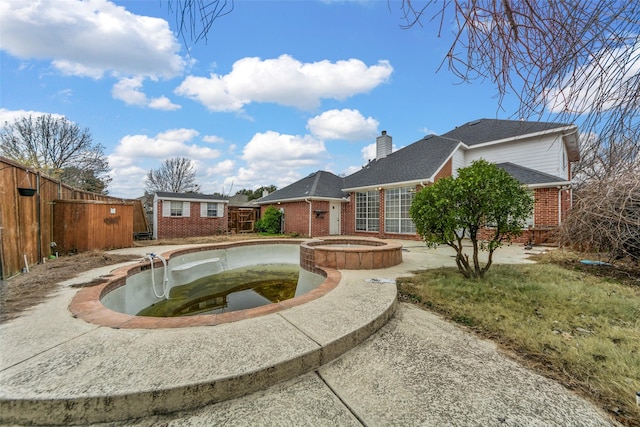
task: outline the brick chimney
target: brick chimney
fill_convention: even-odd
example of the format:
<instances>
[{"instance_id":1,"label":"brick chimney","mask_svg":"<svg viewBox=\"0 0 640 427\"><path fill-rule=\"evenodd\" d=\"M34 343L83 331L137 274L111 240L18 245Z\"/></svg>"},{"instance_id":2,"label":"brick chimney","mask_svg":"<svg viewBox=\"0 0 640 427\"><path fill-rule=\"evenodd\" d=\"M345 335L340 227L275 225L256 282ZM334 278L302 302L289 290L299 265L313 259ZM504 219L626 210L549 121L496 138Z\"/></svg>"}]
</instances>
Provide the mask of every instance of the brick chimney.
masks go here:
<instances>
[{"instance_id":1,"label":"brick chimney","mask_svg":"<svg viewBox=\"0 0 640 427\"><path fill-rule=\"evenodd\" d=\"M383 130L381 135L376 138L376 160L378 160L387 157L392 151L392 137L387 134L386 130Z\"/></svg>"}]
</instances>

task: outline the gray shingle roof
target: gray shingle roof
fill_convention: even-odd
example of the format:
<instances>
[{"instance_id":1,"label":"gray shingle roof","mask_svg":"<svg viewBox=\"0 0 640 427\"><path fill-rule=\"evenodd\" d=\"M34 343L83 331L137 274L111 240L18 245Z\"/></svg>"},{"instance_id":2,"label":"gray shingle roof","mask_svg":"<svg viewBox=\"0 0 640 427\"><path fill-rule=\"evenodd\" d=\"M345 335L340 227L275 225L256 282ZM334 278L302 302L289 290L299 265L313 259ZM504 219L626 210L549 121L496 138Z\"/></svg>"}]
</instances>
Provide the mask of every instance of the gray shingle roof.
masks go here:
<instances>
[{"instance_id":1,"label":"gray shingle roof","mask_svg":"<svg viewBox=\"0 0 640 427\"><path fill-rule=\"evenodd\" d=\"M427 180L435 174L459 144L459 141L434 135L429 135L424 138L393 153L384 158L371 161L360 170L345 178L345 188L357 188L401 182Z\"/></svg>"},{"instance_id":2,"label":"gray shingle roof","mask_svg":"<svg viewBox=\"0 0 640 427\"><path fill-rule=\"evenodd\" d=\"M340 199L348 195L340 191L343 187L344 178L337 176L331 172L323 171L317 171L302 179L257 200L255 202L259 204L295 199L314 198Z\"/></svg>"},{"instance_id":3,"label":"gray shingle roof","mask_svg":"<svg viewBox=\"0 0 640 427\"><path fill-rule=\"evenodd\" d=\"M541 172L528 168L508 162L495 165L504 170L523 184L530 185L541 184L545 184L567 182L567 180L562 178Z\"/></svg>"},{"instance_id":4,"label":"gray shingle roof","mask_svg":"<svg viewBox=\"0 0 640 427\"><path fill-rule=\"evenodd\" d=\"M227 199L228 198L223 196L217 195L211 195L196 193L184 193L162 192L156 192L157 197L160 198L188 199L205 200L214 200L218 201Z\"/></svg>"},{"instance_id":5,"label":"gray shingle roof","mask_svg":"<svg viewBox=\"0 0 640 427\"><path fill-rule=\"evenodd\" d=\"M467 146L471 146L487 142L500 140L559 128L568 127L573 125L557 123L491 119L481 119L467 123L452 130L441 136L454 139L464 142Z\"/></svg>"},{"instance_id":6,"label":"gray shingle roof","mask_svg":"<svg viewBox=\"0 0 640 427\"><path fill-rule=\"evenodd\" d=\"M347 196L341 190L380 186L397 183L426 181L437 173L461 142L469 146L521 136L534 133L570 127L574 125L544 122L529 122L510 120L480 119L458 127L441 136L429 135L381 159L371 161L360 170L344 178L339 177L329 172L319 171L256 201L258 204L311 197L318 198L341 198ZM563 178L557 177L510 163L502 163L500 166L521 182L529 185L566 182Z\"/></svg>"}]
</instances>

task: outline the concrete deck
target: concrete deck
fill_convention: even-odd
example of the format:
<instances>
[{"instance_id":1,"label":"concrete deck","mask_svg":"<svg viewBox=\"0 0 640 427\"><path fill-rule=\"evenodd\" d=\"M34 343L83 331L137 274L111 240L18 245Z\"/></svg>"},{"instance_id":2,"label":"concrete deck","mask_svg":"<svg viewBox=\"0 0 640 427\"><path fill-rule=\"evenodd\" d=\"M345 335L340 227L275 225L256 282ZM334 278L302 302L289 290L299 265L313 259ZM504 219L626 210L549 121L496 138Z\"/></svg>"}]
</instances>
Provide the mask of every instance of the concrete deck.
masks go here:
<instances>
[{"instance_id":1,"label":"concrete deck","mask_svg":"<svg viewBox=\"0 0 640 427\"><path fill-rule=\"evenodd\" d=\"M76 280L67 282L55 296L17 319L0 326L0 339L3 345L0 367L0 424L72 424L147 425L166 424L174 426L244 425L428 425L598 426L615 425L601 411L557 384L522 367L501 354L492 343L480 340L430 313L405 304L397 304L393 279L421 268L453 265L452 252L445 248L430 251L418 242L404 242L403 263L385 270L343 271L339 286L320 299L273 314L216 326L161 330L124 330L96 326L72 317L66 308L77 289L68 287L108 273L116 267L91 271ZM520 245L499 249L495 263L525 262L526 253ZM140 248L141 254L151 250L161 254L170 247Z\"/></svg>"}]
</instances>

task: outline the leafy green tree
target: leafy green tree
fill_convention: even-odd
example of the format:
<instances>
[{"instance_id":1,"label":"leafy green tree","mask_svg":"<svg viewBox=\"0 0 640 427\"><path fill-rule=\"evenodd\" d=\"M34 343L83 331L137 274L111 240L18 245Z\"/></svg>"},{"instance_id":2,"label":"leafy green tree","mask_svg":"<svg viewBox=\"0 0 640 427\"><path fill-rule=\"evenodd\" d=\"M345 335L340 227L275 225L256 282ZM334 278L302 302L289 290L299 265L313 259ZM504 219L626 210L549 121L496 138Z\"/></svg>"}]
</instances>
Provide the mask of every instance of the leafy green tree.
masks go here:
<instances>
[{"instance_id":1,"label":"leafy green tree","mask_svg":"<svg viewBox=\"0 0 640 427\"><path fill-rule=\"evenodd\" d=\"M54 116L50 114L22 116L11 123L5 122L0 129L0 154L37 170L76 188L106 194L106 188L111 180L109 173L109 164L102 145L93 142L92 136L87 128L81 129L78 125L63 117Z\"/></svg>"},{"instance_id":2,"label":"leafy green tree","mask_svg":"<svg viewBox=\"0 0 640 427\"><path fill-rule=\"evenodd\" d=\"M256 223L256 230L259 232L263 232L271 234L279 234L281 231L281 219L283 214L279 210L272 206L269 206L265 211L262 217Z\"/></svg>"},{"instance_id":3,"label":"leafy green tree","mask_svg":"<svg viewBox=\"0 0 640 427\"><path fill-rule=\"evenodd\" d=\"M435 247L439 244L445 244L456 250L456 263L460 272L467 278L482 278L491 265L493 253L503 242L521 234L527 220L533 210L533 198L529 191L505 171L494 164L483 160L477 160L469 167L458 169L458 177L442 178L432 185L426 187L417 193L410 208L410 215L419 234L430 247ZM473 252L471 262L468 254L464 253L463 242L467 237L471 242ZM483 267L479 260L479 250L488 250L488 260ZM480 231L487 239L482 239L479 235Z\"/></svg>"},{"instance_id":4,"label":"leafy green tree","mask_svg":"<svg viewBox=\"0 0 640 427\"><path fill-rule=\"evenodd\" d=\"M268 186L262 186L254 190L248 189L242 189L237 191L235 195L246 195L249 201L261 198L263 195L263 191L266 190L269 194L277 190L277 187L274 185L270 185Z\"/></svg>"}]
</instances>

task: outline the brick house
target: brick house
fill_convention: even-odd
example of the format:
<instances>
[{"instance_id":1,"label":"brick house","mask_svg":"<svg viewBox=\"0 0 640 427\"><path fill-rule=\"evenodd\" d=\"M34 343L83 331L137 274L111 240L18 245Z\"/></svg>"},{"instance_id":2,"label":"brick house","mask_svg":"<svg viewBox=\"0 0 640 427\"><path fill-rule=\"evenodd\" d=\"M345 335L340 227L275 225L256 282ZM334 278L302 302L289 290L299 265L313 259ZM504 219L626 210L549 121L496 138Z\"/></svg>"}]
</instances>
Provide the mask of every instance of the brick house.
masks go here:
<instances>
[{"instance_id":1,"label":"brick house","mask_svg":"<svg viewBox=\"0 0 640 427\"><path fill-rule=\"evenodd\" d=\"M227 209L228 200L216 195L211 195L187 193L156 192L153 197L153 239L160 239L205 236L226 233L228 228Z\"/></svg>"},{"instance_id":2,"label":"brick house","mask_svg":"<svg viewBox=\"0 0 640 427\"><path fill-rule=\"evenodd\" d=\"M457 170L480 158L496 163L533 192L535 200L534 211L523 239L534 238L540 244L544 233L556 229L562 221L571 204L571 163L579 160L577 126L565 124L489 119L482 119L467 123L439 136L429 135L399 150L392 152L392 138L384 130L376 140L376 158L351 175L342 178L325 171L320 171L255 201L264 209L269 206L275 206L284 212L284 231L312 237L326 235L357 235L393 238L418 238L408 212L415 192L443 177L457 175Z\"/></svg>"}]
</instances>

